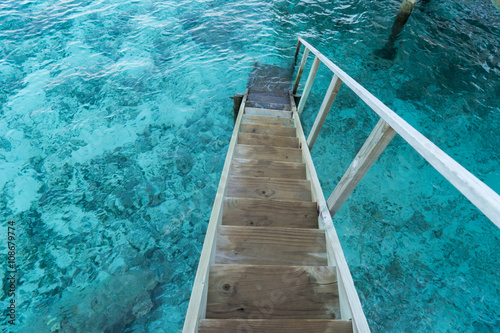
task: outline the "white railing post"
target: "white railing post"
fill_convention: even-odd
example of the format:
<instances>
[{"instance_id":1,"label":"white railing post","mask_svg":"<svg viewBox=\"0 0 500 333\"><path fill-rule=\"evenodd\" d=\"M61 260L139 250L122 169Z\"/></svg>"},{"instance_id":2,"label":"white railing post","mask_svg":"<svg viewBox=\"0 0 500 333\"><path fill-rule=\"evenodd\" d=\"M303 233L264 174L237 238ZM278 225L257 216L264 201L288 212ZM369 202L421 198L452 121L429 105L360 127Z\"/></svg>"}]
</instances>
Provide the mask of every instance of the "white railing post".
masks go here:
<instances>
[{"instance_id":1,"label":"white railing post","mask_svg":"<svg viewBox=\"0 0 500 333\"><path fill-rule=\"evenodd\" d=\"M313 83L321 61L318 57L315 57L314 61L311 68L310 72L300 99L298 107L298 114L301 115Z\"/></svg>"},{"instance_id":2,"label":"white railing post","mask_svg":"<svg viewBox=\"0 0 500 333\"><path fill-rule=\"evenodd\" d=\"M342 82L337 75L334 75L332 79L321 106L310 133L307 139L307 143L310 151L312 149L327 116L341 86Z\"/></svg>"},{"instance_id":3,"label":"white railing post","mask_svg":"<svg viewBox=\"0 0 500 333\"><path fill-rule=\"evenodd\" d=\"M390 126L381 118L354 159L346 172L336 187L327 201L327 205L332 217L336 213L373 164L388 145L396 133L394 129Z\"/></svg>"},{"instance_id":4,"label":"white railing post","mask_svg":"<svg viewBox=\"0 0 500 333\"><path fill-rule=\"evenodd\" d=\"M307 59L309 52L309 50L306 46L305 48L300 65L297 75L292 92L294 94L296 94L300 81Z\"/></svg>"}]
</instances>

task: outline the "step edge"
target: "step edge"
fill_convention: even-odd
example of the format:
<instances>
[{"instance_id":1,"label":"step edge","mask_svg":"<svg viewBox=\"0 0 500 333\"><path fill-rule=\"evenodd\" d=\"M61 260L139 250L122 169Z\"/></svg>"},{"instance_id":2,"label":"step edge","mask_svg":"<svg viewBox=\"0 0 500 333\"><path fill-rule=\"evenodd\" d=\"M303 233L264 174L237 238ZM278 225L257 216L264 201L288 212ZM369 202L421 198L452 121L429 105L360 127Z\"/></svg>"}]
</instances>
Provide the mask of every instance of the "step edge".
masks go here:
<instances>
[{"instance_id":1,"label":"step edge","mask_svg":"<svg viewBox=\"0 0 500 333\"><path fill-rule=\"evenodd\" d=\"M254 162L252 161L260 162L258 161L267 162L271 162L279 164L286 164L291 167L306 167L306 163L302 162L293 162L277 160L265 160L253 159L249 159L237 157L233 157L232 161L235 162L242 164L247 163Z\"/></svg>"}]
</instances>

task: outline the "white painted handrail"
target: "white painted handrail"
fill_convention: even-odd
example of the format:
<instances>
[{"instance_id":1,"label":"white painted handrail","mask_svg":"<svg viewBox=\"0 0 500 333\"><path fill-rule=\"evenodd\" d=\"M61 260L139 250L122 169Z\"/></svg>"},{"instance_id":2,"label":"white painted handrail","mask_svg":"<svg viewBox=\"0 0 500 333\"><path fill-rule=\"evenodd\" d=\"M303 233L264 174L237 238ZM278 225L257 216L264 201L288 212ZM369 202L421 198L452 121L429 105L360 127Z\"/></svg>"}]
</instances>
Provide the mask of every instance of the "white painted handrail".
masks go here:
<instances>
[{"instance_id":1,"label":"white painted handrail","mask_svg":"<svg viewBox=\"0 0 500 333\"><path fill-rule=\"evenodd\" d=\"M193 286L183 329L183 333L197 333L200 319L205 318L206 308L206 303L208 288L209 266L214 263L216 243L215 245L217 225L221 225L223 202L227 187L227 182L236 145L237 139L248 94L248 88L243 97L242 101L236 121L225 161L208 226Z\"/></svg>"},{"instance_id":2,"label":"white painted handrail","mask_svg":"<svg viewBox=\"0 0 500 333\"><path fill-rule=\"evenodd\" d=\"M442 175L480 210L486 216L500 229L500 196L438 147L409 124L374 96L336 65L303 39L299 37L298 48L301 44L326 66L347 86L355 93L377 114L438 171Z\"/></svg>"},{"instance_id":3,"label":"white painted handrail","mask_svg":"<svg viewBox=\"0 0 500 333\"><path fill-rule=\"evenodd\" d=\"M303 161L306 165L307 173L307 179L311 181L311 188L315 199L318 205L318 224L319 228L325 230L325 236L327 244L328 264L330 265L334 264L337 270L339 291L340 296L339 299L341 307L341 319L348 320L352 319L354 333L370 333L370 329L365 315L347 263L328 208L322 190L307 143L302 127L299 114L292 95L290 95L290 101L293 117L302 149L302 153Z\"/></svg>"}]
</instances>

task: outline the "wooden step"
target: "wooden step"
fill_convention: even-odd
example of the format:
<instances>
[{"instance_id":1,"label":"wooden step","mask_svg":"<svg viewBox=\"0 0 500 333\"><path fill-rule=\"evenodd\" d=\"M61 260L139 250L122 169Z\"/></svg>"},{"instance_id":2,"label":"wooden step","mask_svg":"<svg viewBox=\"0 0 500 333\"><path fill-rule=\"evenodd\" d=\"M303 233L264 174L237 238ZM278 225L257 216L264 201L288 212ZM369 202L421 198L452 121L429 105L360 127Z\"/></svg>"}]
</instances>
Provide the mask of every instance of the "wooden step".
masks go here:
<instances>
[{"instance_id":1,"label":"wooden step","mask_svg":"<svg viewBox=\"0 0 500 333\"><path fill-rule=\"evenodd\" d=\"M277 125L289 127L294 127L294 121L293 119L285 118L279 118L263 116L258 116L246 114L244 114L242 118L242 123L263 124L273 125Z\"/></svg>"},{"instance_id":2,"label":"wooden step","mask_svg":"<svg viewBox=\"0 0 500 333\"><path fill-rule=\"evenodd\" d=\"M237 144L234 153L234 157L239 158L262 160L284 161L295 162L302 162L302 151L296 148L276 147L269 146L251 145Z\"/></svg>"},{"instance_id":3,"label":"wooden step","mask_svg":"<svg viewBox=\"0 0 500 333\"><path fill-rule=\"evenodd\" d=\"M287 111L271 109L259 108L245 107L245 114L249 115L260 116L272 117L281 118L289 118L289 120L292 116L292 112L291 111Z\"/></svg>"},{"instance_id":4,"label":"wooden step","mask_svg":"<svg viewBox=\"0 0 500 333\"><path fill-rule=\"evenodd\" d=\"M251 101L247 101L246 106L246 107L261 108L290 111L291 109L290 104L288 103L277 103L263 102Z\"/></svg>"},{"instance_id":5,"label":"wooden step","mask_svg":"<svg viewBox=\"0 0 500 333\"><path fill-rule=\"evenodd\" d=\"M228 180L226 194L227 197L245 198L293 201L312 201L310 180L299 180L257 177L238 177L230 176Z\"/></svg>"},{"instance_id":6,"label":"wooden step","mask_svg":"<svg viewBox=\"0 0 500 333\"><path fill-rule=\"evenodd\" d=\"M245 159L237 158L233 158L230 175L235 176L283 178L298 179L306 179L306 168L304 163L298 163L282 161L258 160Z\"/></svg>"},{"instance_id":7,"label":"wooden step","mask_svg":"<svg viewBox=\"0 0 500 333\"><path fill-rule=\"evenodd\" d=\"M292 137L296 137L296 129L293 127L288 127L275 125L257 124L248 124L242 123L240 126L240 133L251 133L269 135L281 136Z\"/></svg>"},{"instance_id":8,"label":"wooden step","mask_svg":"<svg viewBox=\"0 0 500 333\"><path fill-rule=\"evenodd\" d=\"M281 201L274 201L255 199L231 198L229 197L224 199L222 224L226 225L264 227L310 228L318 228L318 219L317 204L313 202Z\"/></svg>"},{"instance_id":9,"label":"wooden step","mask_svg":"<svg viewBox=\"0 0 500 333\"><path fill-rule=\"evenodd\" d=\"M297 137L289 137L269 135L258 134L248 133L238 133L238 139L237 143L241 144L258 145L281 147L298 148L299 146L299 142Z\"/></svg>"},{"instance_id":10,"label":"wooden step","mask_svg":"<svg viewBox=\"0 0 500 333\"><path fill-rule=\"evenodd\" d=\"M324 230L314 229L278 228L227 226L219 225L217 232L216 251L215 264L265 265L327 266L326 246Z\"/></svg>"},{"instance_id":11,"label":"wooden step","mask_svg":"<svg viewBox=\"0 0 500 333\"><path fill-rule=\"evenodd\" d=\"M206 314L206 319L250 319L254 316L260 314L266 319L331 319L340 318L340 312L336 271L334 267L320 266L280 266L264 265L260 266L246 265L213 265L210 267Z\"/></svg>"},{"instance_id":12,"label":"wooden step","mask_svg":"<svg viewBox=\"0 0 500 333\"><path fill-rule=\"evenodd\" d=\"M237 333L241 332L264 333L346 333L353 332L352 325L352 321L342 320L301 319L201 319L199 327L198 333ZM260 313L256 313L256 317L260 318Z\"/></svg>"},{"instance_id":13,"label":"wooden step","mask_svg":"<svg viewBox=\"0 0 500 333\"><path fill-rule=\"evenodd\" d=\"M289 95L284 93L265 92L261 91L250 91L248 95L247 104L250 103L260 103L265 104L263 103L282 104L288 104L289 106L290 100Z\"/></svg>"}]
</instances>

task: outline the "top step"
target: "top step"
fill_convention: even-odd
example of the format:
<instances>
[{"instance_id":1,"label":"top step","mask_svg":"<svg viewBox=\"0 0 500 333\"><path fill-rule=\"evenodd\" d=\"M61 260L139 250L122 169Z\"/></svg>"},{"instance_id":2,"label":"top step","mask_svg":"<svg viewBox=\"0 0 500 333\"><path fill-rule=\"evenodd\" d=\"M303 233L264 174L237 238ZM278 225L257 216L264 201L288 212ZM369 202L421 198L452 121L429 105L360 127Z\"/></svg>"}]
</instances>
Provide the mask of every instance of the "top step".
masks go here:
<instances>
[{"instance_id":1,"label":"top step","mask_svg":"<svg viewBox=\"0 0 500 333\"><path fill-rule=\"evenodd\" d=\"M246 105L249 107L263 108L285 110L291 110L289 97L288 94L280 93L264 92L250 91Z\"/></svg>"},{"instance_id":2,"label":"top step","mask_svg":"<svg viewBox=\"0 0 500 333\"><path fill-rule=\"evenodd\" d=\"M261 108L256 108L246 107L245 110L245 114L249 115L260 116L272 117L281 118L288 118L288 119L292 118L292 111L277 110Z\"/></svg>"}]
</instances>

